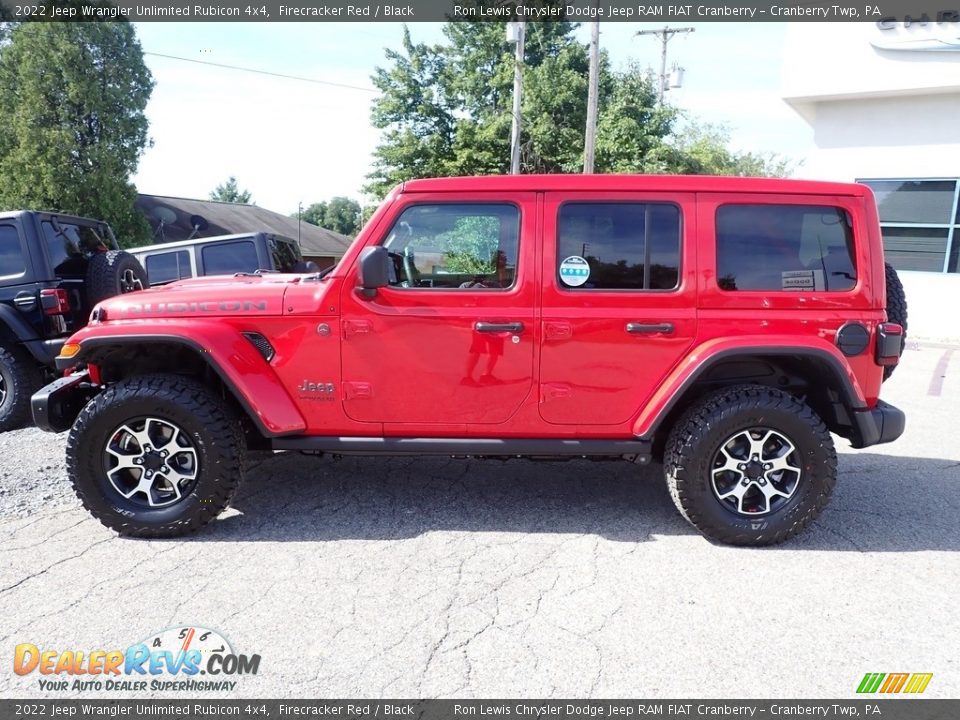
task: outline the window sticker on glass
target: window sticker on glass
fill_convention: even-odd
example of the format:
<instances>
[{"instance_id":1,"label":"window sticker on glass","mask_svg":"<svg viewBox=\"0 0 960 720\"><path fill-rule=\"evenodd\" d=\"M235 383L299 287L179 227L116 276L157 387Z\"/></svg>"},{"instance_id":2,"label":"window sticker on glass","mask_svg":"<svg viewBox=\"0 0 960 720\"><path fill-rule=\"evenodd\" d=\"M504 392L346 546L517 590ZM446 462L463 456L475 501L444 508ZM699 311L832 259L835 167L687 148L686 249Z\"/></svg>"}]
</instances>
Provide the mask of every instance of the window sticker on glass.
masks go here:
<instances>
[{"instance_id":1,"label":"window sticker on glass","mask_svg":"<svg viewBox=\"0 0 960 720\"><path fill-rule=\"evenodd\" d=\"M789 291L797 290L818 291L825 290L824 274L822 270L816 269L812 270L800 270L782 271L782 289Z\"/></svg>"},{"instance_id":2,"label":"window sticker on glass","mask_svg":"<svg viewBox=\"0 0 960 720\"><path fill-rule=\"evenodd\" d=\"M563 283L571 287L580 287L588 281L590 274L590 267L588 262L581 256L570 256L563 260L560 265L559 274Z\"/></svg>"}]
</instances>

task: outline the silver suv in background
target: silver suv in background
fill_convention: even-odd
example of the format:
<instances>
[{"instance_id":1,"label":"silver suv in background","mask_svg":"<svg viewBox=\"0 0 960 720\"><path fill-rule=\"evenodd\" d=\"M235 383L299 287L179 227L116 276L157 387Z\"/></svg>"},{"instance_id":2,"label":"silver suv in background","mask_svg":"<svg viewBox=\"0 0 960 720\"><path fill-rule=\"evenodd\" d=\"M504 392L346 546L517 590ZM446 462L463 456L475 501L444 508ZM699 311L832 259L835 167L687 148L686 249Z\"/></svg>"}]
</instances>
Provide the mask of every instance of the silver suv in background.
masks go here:
<instances>
[{"instance_id":1,"label":"silver suv in background","mask_svg":"<svg viewBox=\"0 0 960 720\"><path fill-rule=\"evenodd\" d=\"M312 272L318 268L314 263L304 260L297 242L290 238L266 232L248 233L199 238L134 248L129 249L145 268L151 285L160 285L188 278L207 275L220 275L263 270L282 272Z\"/></svg>"}]
</instances>

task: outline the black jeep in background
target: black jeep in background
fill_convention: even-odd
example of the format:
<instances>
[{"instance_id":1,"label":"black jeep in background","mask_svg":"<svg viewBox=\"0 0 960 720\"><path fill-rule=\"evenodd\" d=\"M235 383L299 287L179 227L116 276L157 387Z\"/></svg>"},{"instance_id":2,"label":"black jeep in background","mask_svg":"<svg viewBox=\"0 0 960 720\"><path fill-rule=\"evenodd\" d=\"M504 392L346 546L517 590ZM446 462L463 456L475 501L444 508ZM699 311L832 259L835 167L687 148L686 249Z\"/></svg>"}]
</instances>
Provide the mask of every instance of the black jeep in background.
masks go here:
<instances>
[{"instance_id":1,"label":"black jeep in background","mask_svg":"<svg viewBox=\"0 0 960 720\"><path fill-rule=\"evenodd\" d=\"M17 211L0 213L0 431L16 428L28 422L31 396L55 371L54 360L66 338L86 324L91 310L99 301L117 294L147 288L146 272L134 256L119 249L111 228L104 222L48 212Z\"/></svg>"}]
</instances>

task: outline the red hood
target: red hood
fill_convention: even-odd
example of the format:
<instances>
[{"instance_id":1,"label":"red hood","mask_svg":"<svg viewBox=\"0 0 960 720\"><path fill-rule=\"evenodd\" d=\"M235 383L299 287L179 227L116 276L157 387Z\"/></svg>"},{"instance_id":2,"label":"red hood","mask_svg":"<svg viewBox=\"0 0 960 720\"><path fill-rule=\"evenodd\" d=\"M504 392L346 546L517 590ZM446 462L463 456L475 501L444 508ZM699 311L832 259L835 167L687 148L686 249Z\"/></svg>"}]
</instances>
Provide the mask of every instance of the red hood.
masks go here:
<instances>
[{"instance_id":1,"label":"red hood","mask_svg":"<svg viewBox=\"0 0 960 720\"><path fill-rule=\"evenodd\" d=\"M194 278L143 291L116 296L102 302L97 307L106 314L102 320L111 321L153 317L163 318L201 316L281 315L283 311L283 298L287 289L299 283L303 276L272 274L263 276L215 276Z\"/></svg>"}]
</instances>

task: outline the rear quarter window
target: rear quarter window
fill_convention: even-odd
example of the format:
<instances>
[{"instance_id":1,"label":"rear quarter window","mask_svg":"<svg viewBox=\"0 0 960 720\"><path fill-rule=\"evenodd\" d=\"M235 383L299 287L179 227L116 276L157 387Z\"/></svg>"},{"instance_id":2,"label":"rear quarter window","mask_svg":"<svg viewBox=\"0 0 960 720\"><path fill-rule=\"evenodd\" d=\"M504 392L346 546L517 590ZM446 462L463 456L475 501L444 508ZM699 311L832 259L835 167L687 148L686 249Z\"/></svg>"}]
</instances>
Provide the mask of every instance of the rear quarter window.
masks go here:
<instances>
[{"instance_id":1,"label":"rear quarter window","mask_svg":"<svg viewBox=\"0 0 960 720\"><path fill-rule=\"evenodd\" d=\"M292 240L278 237L270 237L268 241L272 259L274 264L274 269L285 273L294 271L294 267L300 262L302 258L298 247Z\"/></svg>"},{"instance_id":2,"label":"rear quarter window","mask_svg":"<svg viewBox=\"0 0 960 720\"><path fill-rule=\"evenodd\" d=\"M14 226L8 225L0 225L0 277L13 277L25 273L26 267L18 232Z\"/></svg>"},{"instance_id":3,"label":"rear quarter window","mask_svg":"<svg viewBox=\"0 0 960 720\"><path fill-rule=\"evenodd\" d=\"M852 219L846 210L834 206L781 204L723 205L716 212L717 282L721 289L729 291L849 291L856 285L857 277Z\"/></svg>"},{"instance_id":4,"label":"rear quarter window","mask_svg":"<svg viewBox=\"0 0 960 720\"><path fill-rule=\"evenodd\" d=\"M149 255L146 259L145 266L148 275L149 283L154 284L165 283L181 279L192 277L192 273L189 254L188 250L181 250Z\"/></svg>"}]
</instances>

